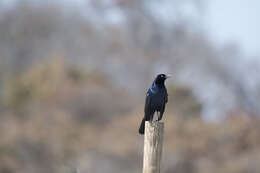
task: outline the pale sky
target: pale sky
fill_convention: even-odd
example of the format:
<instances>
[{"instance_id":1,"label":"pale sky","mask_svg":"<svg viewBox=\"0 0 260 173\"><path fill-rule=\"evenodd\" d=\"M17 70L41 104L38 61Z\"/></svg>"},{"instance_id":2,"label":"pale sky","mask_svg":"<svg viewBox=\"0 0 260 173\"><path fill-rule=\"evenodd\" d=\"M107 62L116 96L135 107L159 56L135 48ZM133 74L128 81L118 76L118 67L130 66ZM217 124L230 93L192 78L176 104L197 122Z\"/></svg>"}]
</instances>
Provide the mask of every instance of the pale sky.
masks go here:
<instances>
[{"instance_id":1,"label":"pale sky","mask_svg":"<svg viewBox=\"0 0 260 173\"><path fill-rule=\"evenodd\" d=\"M260 28L260 0L207 0L208 6L206 14L204 21L205 26L209 31L212 38L217 40L220 43L227 41L238 41L239 45L241 45L247 55L256 55L256 54L260 55L260 32L259 34Z\"/></svg>"},{"instance_id":2,"label":"pale sky","mask_svg":"<svg viewBox=\"0 0 260 173\"><path fill-rule=\"evenodd\" d=\"M220 45L228 41L233 42L237 42L241 46L242 50L249 56L260 55L260 33L259 35L260 27L260 0L205 0L206 5L205 12L203 16L203 22L206 29L209 33L210 37ZM67 2L73 2L74 5L84 3L86 6L86 0L60 0ZM2 0L7 6L11 2L20 1L18 0ZM166 16L170 15L166 8L161 8L163 9L162 14L167 13ZM157 4L158 3L162 6L168 4L160 4L158 0Z\"/></svg>"}]
</instances>

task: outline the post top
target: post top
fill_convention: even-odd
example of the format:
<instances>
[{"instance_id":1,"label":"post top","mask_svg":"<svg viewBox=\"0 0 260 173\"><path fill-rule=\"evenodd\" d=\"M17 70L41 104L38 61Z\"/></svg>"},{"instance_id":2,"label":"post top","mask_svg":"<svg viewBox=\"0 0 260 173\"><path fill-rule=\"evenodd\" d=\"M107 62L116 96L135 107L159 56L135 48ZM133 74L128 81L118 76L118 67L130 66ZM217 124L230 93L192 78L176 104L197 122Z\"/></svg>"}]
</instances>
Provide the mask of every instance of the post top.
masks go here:
<instances>
[{"instance_id":1,"label":"post top","mask_svg":"<svg viewBox=\"0 0 260 173\"><path fill-rule=\"evenodd\" d=\"M160 129L164 129L164 122L152 121L154 122L146 121L145 124L145 126L147 130L150 129L155 129L153 130L158 129L159 130Z\"/></svg>"},{"instance_id":2,"label":"post top","mask_svg":"<svg viewBox=\"0 0 260 173\"><path fill-rule=\"evenodd\" d=\"M164 124L164 122L159 121L155 121L149 122L151 121L145 121L145 123L150 125L153 126L160 126Z\"/></svg>"}]
</instances>

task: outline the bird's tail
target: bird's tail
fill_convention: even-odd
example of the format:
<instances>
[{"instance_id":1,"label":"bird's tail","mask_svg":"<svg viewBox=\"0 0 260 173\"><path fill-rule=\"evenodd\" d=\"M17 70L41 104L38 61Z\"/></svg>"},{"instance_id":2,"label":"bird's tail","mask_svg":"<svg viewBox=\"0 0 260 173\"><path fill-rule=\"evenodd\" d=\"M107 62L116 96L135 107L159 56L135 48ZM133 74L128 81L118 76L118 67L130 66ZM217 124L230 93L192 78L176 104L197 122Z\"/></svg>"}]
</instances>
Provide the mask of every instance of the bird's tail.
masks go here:
<instances>
[{"instance_id":1,"label":"bird's tail","mask_svg":"<svg viewBox=\"0 0 260 173\"><path fill-rule=\"evenodd\" d=\"M139 134L143 135L145 130L145 119L143 119L139 128Z\"/></svg>"}]
</instances>

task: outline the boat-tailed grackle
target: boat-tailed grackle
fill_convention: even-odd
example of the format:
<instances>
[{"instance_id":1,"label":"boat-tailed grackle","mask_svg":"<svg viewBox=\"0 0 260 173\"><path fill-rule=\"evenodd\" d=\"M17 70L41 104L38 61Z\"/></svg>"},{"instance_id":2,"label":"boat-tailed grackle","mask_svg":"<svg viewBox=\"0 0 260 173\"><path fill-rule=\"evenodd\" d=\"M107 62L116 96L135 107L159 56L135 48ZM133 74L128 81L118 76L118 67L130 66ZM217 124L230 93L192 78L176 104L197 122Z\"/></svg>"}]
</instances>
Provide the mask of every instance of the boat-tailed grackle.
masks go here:
<instances>
[{"instance_id":1,"label":"boat-tailed grackle","mask_svg":"<svg viewBox=\"0 0 260 173\"><path fill-rule=\"evenodd\" d=\"M168 97L167 90L165 86L165 80L170 77L170 75L160 74L158 74L151 86L148 90L146 94L145 104L144 113L144 117L142 121L140 126L139 131L140 134L144 134L145 126L145 121L152 121L153 119L154 113L157 112L158 117L157 121L160 121L162 118L165 108L165 106L168 101Z\"/></svg>"}]
</instances>

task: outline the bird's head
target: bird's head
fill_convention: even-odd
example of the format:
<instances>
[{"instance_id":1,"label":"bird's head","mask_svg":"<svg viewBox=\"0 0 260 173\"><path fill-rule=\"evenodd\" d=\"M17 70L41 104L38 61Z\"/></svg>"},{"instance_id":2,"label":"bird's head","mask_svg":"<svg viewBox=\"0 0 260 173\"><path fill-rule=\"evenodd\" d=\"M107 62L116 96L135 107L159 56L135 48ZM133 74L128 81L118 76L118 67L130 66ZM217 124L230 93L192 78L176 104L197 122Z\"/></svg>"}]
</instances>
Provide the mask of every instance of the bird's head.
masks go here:
<instances>
[{"instance_id":1,"label":"bird's head","mask_svg":"<svg viewBox=\"0 0 260 173\"><path fill-rule=\"evenodd\" d=\"M155 79L155 83L161 85L159 84L164 84L164 83L166 79L171 77L171 75L162 74L158 74L160 75L157 75Z\"/></svg>"}]
</instances>

